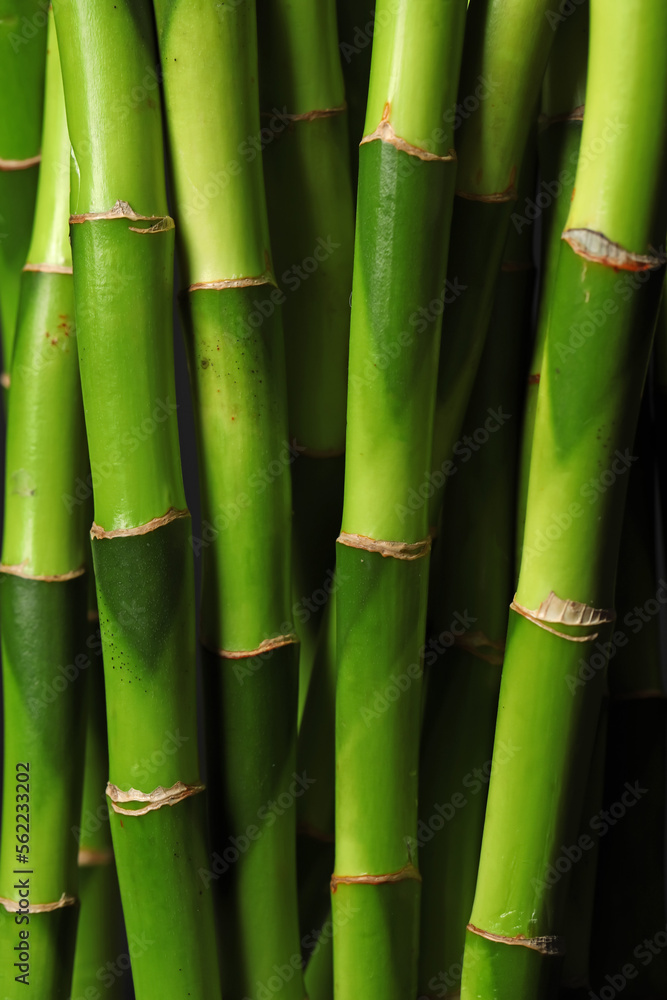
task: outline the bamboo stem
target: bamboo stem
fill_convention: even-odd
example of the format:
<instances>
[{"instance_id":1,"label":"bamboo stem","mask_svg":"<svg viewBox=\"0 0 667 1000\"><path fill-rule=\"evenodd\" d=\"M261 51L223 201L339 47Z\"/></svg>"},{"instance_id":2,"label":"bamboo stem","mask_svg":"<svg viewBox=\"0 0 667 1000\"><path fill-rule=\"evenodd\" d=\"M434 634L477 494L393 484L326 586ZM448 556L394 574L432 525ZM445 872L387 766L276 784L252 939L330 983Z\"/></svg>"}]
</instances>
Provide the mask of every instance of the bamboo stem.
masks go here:
<instances>
[{"instance_id":1,"label":"bamboo stem","mask_svg":"<svg viewBox=\"0 0 667 1000\"><path fill-rule=\"evenodd\" d=\"M69 510L63 501L85 468L85 441L75 337L73 287L67 229L69 189L69 147L57 43L51 17L43 142L43 163L32 236L23 275L8 421L4 527L0 584L4 702L3 808L0 860L0 993L9 1000L23 996L27 985L36 995L66 1000L70 994L77 920L77 845L70 831L79 818L83 769L83 681L80 677L86 625L85 532L80 509Z\"/></svg>"},{"instance_id":2,"label":"bamboo stem","mask_svg":"<svg viewBox=\"0 0 667 1000\"><path fill-rule=\"evenodd\" d=\"M150 3L123 1L93 10L84 0L58 0L54 6L62 57L68 122L74 163L71 226L79 356L94 495L93 554L106 683L109 744L109 797L111 828L137 998L177 993L210 1000L219 994L212 899L201 891L199 872L207 863L204 829L205 801L199 776L195 676L194 594L189 524L181 475L174 383L171 294L174 224L167 214L159 95L155 87L154 27Z\"/></svg>"},{"instance_id":3,"label":"bamboo stem","mask_svg":"<svg viewBox=\"0 0 667 1000\"><path fill-rule=\"evenodd\" d=\"M223 993L240 998L260 995L280 967L290 971L281 993L288 1000L303 1000L296 890L295 801L304 790L295 784L298 648L290 616L290 468L296 451L288 440L284 356L279 290L274 279L260 156L238 157L244 148L256 149L260 132L255 4L249 0L218 10L202 0L163 3L156 3L183 277L187 289L182 298L198 434L203 518L213 524L222 512L234 523L218 531L203 553L201 630L207 704L209 778L214 794L212 816L214 863L208 871L222 910ZM222 163L227 180L206 189ZM212 192L201 207L196 197L208 189Z\"/></svg>"},{"instance_id":4,"label":"bamboo stem","mask_svg":"<svg viewBox=\"0 0 667 1000\"><path fill-rule=\"evenodd\" d=\"M429 466L440 326L439 314L418 321L419 309L442 295L456 166L452 128L439 128L452 101L459 73L465 2L378 4L365 132L360 151L360 174L352 306L343 523L338 543L337 573L343 582L336 596L339 671L336 701L336 854L332 890L335 992L338 998L413 1000L416 988L420 877L417 867L417 780L421 678L430 543L426 509L406 522L402 512L410 489L418 489Z\"/></svg>"},{"instance_id":5,"label":"bamboo stem","mask_svg":"<svg viewBox=\"0 0 667 1000\"><path fill-rule=\"evenodd\" d=\"M538 398L522 564L509 627L495 745L511 737L522 749L502 768L492 772L476 894L466 946L461 997L543 997L557 971L567 879L549 887L545 877L563 846L575 840L604 684L605 643L613 629L615 575L628 465L624 459L633 442L662 282L662 261L651 250L664 235L667 221L657 199L665 137L655 123L663 120L667 95L663 50L667 36L667 8L653 0L630 3L592 1L586 111L575 190L559 262ZM658 95L650 115L635 115L646 86ZM611 132L599 150L600 137L608 119L625 124L617 138ZM581 676L582 664L600 664L588 681ZM635 194L631 204L626 197L630 176ZM561 522L556 531L551 528L555 511Z\"/></svg>"}]
</instances>

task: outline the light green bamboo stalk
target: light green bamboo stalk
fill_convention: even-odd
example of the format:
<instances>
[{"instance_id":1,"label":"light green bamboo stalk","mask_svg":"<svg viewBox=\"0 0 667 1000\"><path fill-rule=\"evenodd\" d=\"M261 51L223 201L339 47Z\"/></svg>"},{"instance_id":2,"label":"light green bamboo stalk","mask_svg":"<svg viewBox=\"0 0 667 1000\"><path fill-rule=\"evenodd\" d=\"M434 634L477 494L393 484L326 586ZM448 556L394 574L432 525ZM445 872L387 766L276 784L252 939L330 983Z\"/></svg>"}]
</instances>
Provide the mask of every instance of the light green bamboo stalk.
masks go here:
<instances>
[{"instance_id":1,"label":"light green bamboo stalk","mask_svg":"<svg viewBox=\"0 0 667 1000\"><path fill-rule=\"evenodd\" d=\"M19 302L22 269L26 259L31 235L39 169L46 46L47 20L45 5L38 0L3 0L0 4L0 322L4 371L3 386L8 387Z\"/></svg>"},{"instance_id":2,"label":"light green bamboo stalk","mask_svg":"<svg viewBox=\"0 0 667 1000\"><path fill-rule=\"evenodd\" d=\"M332 891L335 990L337 998L415 1000L420 880L417 864L417 779L421 678L430 543L426 509L407 522L401 511L409 490L419 488L430 465L430 442L435 396L440 313L429 314L429 304L441 302L456 167L452 126L441 128L453 99L459 72L465 2L386 2L378 3L365 134L362 140L352 306L343 523L338 543L337 572L344 582L336 594L338 673L336 712L336 852Z\"/></svg>"},{"instance_id":3,"label":"light green bamboo stalk","mask_svg":"<svg viewBox=\"0 0 667 1000\"><path fill-rule=\"evenodd\" d=\"M219 993L213 906L197 875L208 859L204 836L205 803L198 762L195 675L194 594L190 528L181 475L173 369L172 312L173 221L167 216L159 95L152 85L155 77L154 25L150 3L125 0L101 8L80 0L57 0L54 7L60 45L73 165L71 232L80 366L94 495L93 554L107 693L110 820L136 994L139 1000L163 994L213 1000Z\"/></svg>"},{"instance_id":4,"label":"light green bamboo stalk","mask_svg":"<svg viewBox=\"0 0 667 1000\"><path fill-rule=\"evenodd\" d=\"M524 544L519 582L510 618L495 745L510 738L521 748L506 765L492 773L476 894L466 946L461 997L542 998L557 972L567 880L550 887L544 877L565 844L575 841L603 688L608 636L613 630L614 584L628 467L626 453L632 446L663 276L662 259L651 250L663 238L667 222L658 198L665 144L662 123L667 97L667 70L662 56L667 38L667 8L654 0L592 2L586 111L575 190L560 257L538 398ZM657 96L649 114L635 114L646 87ZM612 126L604 133L606 120L626 125L616 138ZM586 681L582 672L593 666L593 675Z\"/></svg>"},{"instance_id":5,"label":"light green bamboo stalk","mask_svg":"<svg viewBox=\"0 0 667 1000\"><path fill-rule=\"evenodd\" d=\"M511 212L514 204L523 155L554 34L548 15L557 5L556 0L471 0L468 10L458 104L453 101L446 118L458 130L456 140L459 159L448 268L448 290L440 356L433 443L430 513L430 526L437 527L448 465L457 442L488 327Z\"/></svg>"},{"instance_id":6,"label":"light green bamboo stalk","mask_svg":"<svg viewBox=\"0 0 667 1000\"><path fill-rule=\"evenodd\" d=\"M77 846L70 829L79 817L83 771L83 682L78 676L85 646L86 592L84 579L85 531L80 509L70 512L63 500L85 468L85 441L75 337L73 287L68 237L69 147L57 43L50 23L42 168L32 237L23 274L8 421L4 527L0 584L4 702L4 747L2 830L0 849L0 994L10 1000L32 991L37 996L65 1000L69 998L77 918Z\"/></svg>"},{"instance_id":7,"label":"light green bamboo stalk","mask_svg":"<svg viewBox=\"0 0 667 1000\"><path fill-rule=\"evenodd\" d=\"M273 276L260 157L243 157L241 150L257 141L259 129L255 0L217 8L202 0L157 1L157 15L184 286L183 304L198 431L203 518L211 523L237 505L229 527L220 529L203 553L201 622L208 720L210 785L213 790L213 867L202 871L202 888L212 881L222 902L223 993L229 998L260 997L280 967L290 971L281 996L303 1000L296 890L294 801L284 808L284 796L295 795L298 646L290 619L290 465L294 455L287 438L287 414L280 295ZM207 188L222 168L227 180Z\"/></svg>"},{"instance_id":8,"label":"light green bamboo stalk","mask_svg":"<svg viewBox=\"0 0 667 1000\"><path fill-rule=\"evenodd\" d=\"M526 510L533 433L542 360L561 246L561 236L570 207L580 143L584 109L588 47L589 4L582 4L559 26L543 83L538 143L540 174L540 183L536 200L519 200L511 217L512 226L519 232L530 230L545 200L547 205L541 213L541 272L539 314L525 398L517 507L517 567L519 567Z\"/></svg>"}]
</instances>

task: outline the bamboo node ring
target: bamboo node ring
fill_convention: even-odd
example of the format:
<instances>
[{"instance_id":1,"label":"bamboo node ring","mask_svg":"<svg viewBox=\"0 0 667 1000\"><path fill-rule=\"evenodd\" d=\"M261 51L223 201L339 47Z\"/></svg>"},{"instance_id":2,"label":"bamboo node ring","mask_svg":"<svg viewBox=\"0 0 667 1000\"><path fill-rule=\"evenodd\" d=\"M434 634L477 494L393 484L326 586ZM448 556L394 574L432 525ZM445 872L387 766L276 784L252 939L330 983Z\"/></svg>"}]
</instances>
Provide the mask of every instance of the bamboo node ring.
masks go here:
<instances>
[{"instance_id":1,"label":"bamboo node ring","mask_svg":"<svg viewBox=\"0 0 667 1000\"><path fill-rule=\"evenodd\" d=\"M511 609L539 627L561 638L574 642L592 642L600 635L597 631L583 636L571 635L550 626L557 625L579 628L588 628L615 622L616 614L613 609L598 609L577 601L562 599L552 591L536 610L528 609L517 602L516 595L510 605Z\"/></svg>"},{"instance_id":2,"label":"bamboo node ring","mask_svg":"<svg viewBox=\"0 0 667 1000\"><path fill-rule=\"evenodd\" d=\"M172 806L189 797L197 794L205 789L204 785L200 783L189 785L179 781L167 789L160 785L148 794L133 788L126 791L109 782L106 788L106 794L115 812L127 816L140 816L159 809L165 806ZM145 803L144 807L137 809L125 808L120 804L129 802Z\"/></svg>"},{"instance_id":3,"label":"bamboo node ring","mask_svg":"<svg viewBox=\"0 0 667 1000\"><path fill-rule=\"evenodd\" d=\"M412 561L423 557L429 554L432 541L431 537L412 543L382 540L376 539L363 535L341 532L336 542L346 546L380 554L385 558L389 557L401 560Z\"/></svg>"},{"instance_id":4,"label":"bamboo node ring","mask_svg":"<svg viewBox=\"0 0 667 1000\"><path fill-rule=\"evenodd\" d=\"M542 954L550 956L560 956L565 954L565 943L562 937L551 935L546 935L530 938L523 935L518 935L511 937L492 933L481 929L471 923L467 924L467 930L479 936L498 943L525 947L537 951Z\"/></svg>"},{"instance_id":5,"label":"bamboo node ring","mask_svg":"<svg viewBox=\"0 0 667 1000\"><path fill-rule=\"evenodd\" d=\"M27 906L21 906L16 901L0 897L0 902L8 913L28 913L30 914L51 912L77 903L77 898L63 893L58 901L41 904L35 904L31 903Z\"/></svg>"},{"instance_id":6,"label":"bamboo node ring","mask_svg":"<svg viewBox=\"0 0 667 1000\"><path fill-rule=\"evenodd\" d=\"M338 884L359 884L376 885L388 883L393 883L405 880L414 880L419 882L423 881L421 875L415 866L408 864L396 872L374 875L370 874L348 875L340 875L332 874L330 882L331 893L336 892Z\"/></svg>"}]
</instances>

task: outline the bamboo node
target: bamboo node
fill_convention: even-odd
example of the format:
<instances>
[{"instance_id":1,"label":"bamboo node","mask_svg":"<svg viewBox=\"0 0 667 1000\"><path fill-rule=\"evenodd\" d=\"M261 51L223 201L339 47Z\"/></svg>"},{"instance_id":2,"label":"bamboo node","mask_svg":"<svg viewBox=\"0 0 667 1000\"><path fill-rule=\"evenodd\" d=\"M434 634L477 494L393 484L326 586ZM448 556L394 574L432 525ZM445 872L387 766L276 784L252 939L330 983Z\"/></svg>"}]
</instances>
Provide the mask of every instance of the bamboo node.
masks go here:
<instances>
[{"instance_id":1,"label":"bamboo node","mask_svg":"<svg viewBox=\"0 0 667 1000\"><path fill-rule=\"evenodd\" d=\"M268 285L272 285L277 287L273 274L271 270L267 270L262 275L227 279L219 279L208 281L197 282L188 286L188 292L203 290L221 290Z\"/></svg>"},{"instance_id":2,"label":"bamboo node","mask_svg":"<svg viewBox=\"0 0 667 1000\"><path fill-rule=\"evenodd\" d=\"M499 666L503 663L505 647L505 640L496 640L488 638L483 631L477 630L455 638L455 644L472 655L488 663Z\"/></svg>"},{"instance_id":3,"label":"bamboo node","mask_svg":"<svg viewBox=\"0 0 667 1000\"><path fill-rule=\"evenodd\" d=\"M101 212L91 212L71 215L69 219L70 224L80 224L85 222L124 219L128 219L132 221L150 221L155 224L147 229L141 229L130 227L132 231L142 233L159 232L174 228L174 221L168 216L158 216L154 215L148 216L137 214L127 201L118 198L112 209Z\"/></svg>"},{"instance_id":4,"label":"bamboo node","mask_svg":"<svg viewBox=\"0 0 667 1000\"><path fill-rule=\"evenodd\" d=\"M52 583L57 583L69 581L83 575L86 571L85 566L81 566L73 570L63 574L45 575L32 574L26 570L26 562L18 565L12 565L0 564L0 572L34 581Z\"/></svg>"},{"instance_id":5,"label":"bamboo node","mask_svg":"<svg viewBox=\"0 0 667 1000\"><path fill-rule=\"evenodd\" d=\"M492 933L481 929L470 923L467 926L467 930L486 939L502 944L523 946L549 956L561 956L565 954L565 943L562 937L551 935L546 935L530 938L520 934L512 937Z\"/></svg>"},{"instance_id":6,"label":"bamboo node","mask_svg":"<svg viewBox=\"0 0 667 1000\"><path fill-rule=\"evenodd\" d=\"M281 112L277 116L275 112L261 112L261 117L266 118L273 118L277 117L289 123L300 122L305 122L337 116L343 114L347 111L347 102L334 107L322 109L314 109L306 112L298 113Z\"/></svg>"},{"instance_id":7,"label":"bamboo node","mask_svg":"<svg viewBox=\"0 0 667 1000\"><path fill-rule=\"evenodd\" d=\"M362 138L359 146L378 140L392 145L399 150L424 161L447 162L456 162L457 158L455 149L449 149L447 155L441 156L414 145L397 135L388 117L389 104L385 109L385 115L374 132Z\"/></svg>"},{"instance_id":8,"label":"bamboo node","mask_svg":"<svg viewBox=\"0 0 667 1000\"><path fill-rule=\"evenodd\" d=\"M58 901L49 903L39 904L35 904L31 903L27 906L21 906L16 901L0 897L0 902L8 913L28 913L30 914L51 912L77 903L77 898L63 893Z\"/></svg>"},{"instance_id":9,"label":"bamboo node","mask_svg":"<svg viewBox=\"0 0 667 1000\"><path fill-rule=\"evenodd\" d=\"M332 893L336 892L338 884L361 884L376 885L388 883L393 883L405 880L414 880L419 882L423 881L421 875L415 866L409 864L395 872L375 875L370 874L348 875L340 875L332 874L330 882L330 888Z\"/></svg>"},{"instance_id":10,"label":"bamboo node","mask_svg":"<svg viewBox=\"0 0 667 1000\"><path fill-rule=\"evenodd\" d=\"M3 372L5 373L0 374L0 385L6 390L10 389L11 377L9 373Z\"/></svg>"},{"instance_id":11,"label":"bamboo node","mask_svg":"<svg viewBox=\"0 0 667 1000\"><path fill-rule=\"evenodd\" d=\"M635 272L661 269L667 260L665 254L654 251L648 254L639 254L628 251L619 244L608 239L603 233L583 228L572 228L564 231L561 238L568 244L577 255L591 261L616 270L622 270Z\"/></svg>"},{"instance_id":12,"label":"bamboo node","mask_svg":"<svg viewBox=\"0 0 667 1000\"><path fill-rule=\"evenodd\" d=\"M10 159L0 158L0 171L7 172L24 170L39 164L41 160L41 153L35 156L24 159Z\"/></svg>"},{"instance_id":13,"label":"bamboo node","mask_svg":"<svg viewBox=\"0 0 667 1000\"><path fill-rule=\"evenodd\" d=\"M62 274L70 275L73 274L73 269L72 265L60 265L45 263L37 263L27 262L22 269L25 272L38 272Z\"/></svg>"},{"instance_id":14,"label":"bamboo node","mask_svg":"<svg viewBox=\"0 0 667 1000\"><path fill-rule=\"evenodd\" d=\"M249 650L229 650L220 648L208 643L202 639L201 642L206 649L221 658L235 660L255 657L285 646L292 644L298 644L300 640L296 633L286 633L288 634L279 635L265 639L256 648Z\"/></svg>"},{"instance_id":15,"label":"bamboo node","mask_svg":"<svg viewBox=\"0 0 667 1000\"><path fill-rule=\"evenodd\" d=\"M553 115L540 114L538 117L538 125L543 129L547 128L551 125L556 123L572 121L583 122L584 119L585 105L579 105L570 112Z\"/></svg>"},{"instance_id":16,"label":"bamboo node","mask_svg":"<svg viewBox=\"0 0 667 1000\"><path fill-rule=\"evenodd\" d=\"M126 791L109 782L106 788L106 794L115 812L127 816L140 816L159 809L165 806L172 806L189 797L197 794L205 789L204 785L199 783L191 785L178 781L168 789L160 785L148 794L133 788ZM146 803L143 807L138 809L124 808L121 803L135 802Z\"/></svg>"},{"instance_id":17,"label":"bamboo node","mask_svg":"<svg viewBox=\"0 0 667 1000\"><path fill-rule=\"evenodd\" d=\"M561 638L574 642L592 642L600 635L597 631L583 636L571 635L549 626L560 625L579 628L588 628L615 622L616 614L613 609L597 609L580 602L560 598L552 591L536 610L528 609L517 602L516 595L509 608L539 627Z\"/></svg>"},{"instance_id":18,"label":"bamboo node","mask_svg":"<svg viewBox=\"0 0 667 1000\"><path fill-rule=\"evenodd\" d=\"M92 848L80 847L78 855L77 863L79 867L107 866L113 863L114 859L114 852L110 849L103 849L101 850Z\"/></svg>"},{"instance_id":19,"label":"bamboo node","mask_svg":"<svg viewBox=\"0 0 667 1000\"><path fill-rule=\"evenodd\" d=\"M174 520L191 516L188 509L178 509L171 507L165 514L141 525L132 527L107 530L93 522L90 532L91 539L109 539L119 537L127 537L143 535L163 527Z\"/></svg>"},{"instance_id":20,"label":"bamboo node","mask_svg":"<svg viewBox=\"0 0 667 1000\"><path fill-rule=\"evenodd\" d=\"M401 560L412 561L426 556L430 553L432 538L430 537L414 543L380 540L361 535L342 532L337 539L338 543L351 547L377 553L385 558L389 557Z\"/></svg>"}]
</instances>

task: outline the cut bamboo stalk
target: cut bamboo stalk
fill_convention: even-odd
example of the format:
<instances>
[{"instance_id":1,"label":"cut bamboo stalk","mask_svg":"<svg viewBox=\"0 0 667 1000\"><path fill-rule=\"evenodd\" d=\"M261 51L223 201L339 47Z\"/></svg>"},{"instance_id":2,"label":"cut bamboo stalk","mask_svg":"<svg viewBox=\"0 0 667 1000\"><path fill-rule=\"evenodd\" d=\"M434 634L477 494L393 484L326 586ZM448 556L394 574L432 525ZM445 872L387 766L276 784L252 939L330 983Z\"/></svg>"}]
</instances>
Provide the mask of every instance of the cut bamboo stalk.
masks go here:
<instances>
[{"instance_id":1,"label":"cut bamboo stalk","mask_svg":"<svg viewBox=\"0 0 667 1000\"><path fill-rule=\"evenodd\" d=\"M51 17L43 138L43 169L38 192L34 227L23 275L8 421L4 530L0 574L4 703L4 743L2 833L0 851L0 993L9 1000L24 996L27 985L38 996L66 1000L70 995L77 917L77 844L70 831L79 818L83 775L83 680L80 676L86 629L85 530L80 508L70 511L63 501L85 469L85 441L74 324L74 302L68 230L69 200L69 145L57 45Z\"/></svg>"},{"instance_id":2,"label":"cut bamboo stalk","mask_svg":"<svg viewBox=\"0 0 667 1000\"><path fill-rule=\"evenodd\" d=\"M183 279L183 304L198 435L203 518L214 525L221 514L229 519L203 551L201 638L204 649L209 779L213 793L213 867L202 871L202 886L213 883L222 905L223 992L230 997L256 997L285 968L281 997L304 1000L296 893L295 800L307 790L295 781L298 664L296 638L290 619L290 467L295 453L288 441L283 338L279 298L272 268L261 157L238 158L244 142L252 149L260 134L255 3L247 0L219 11L203 0L166 3L156 2Z\"/></svg>"},{"instance_id":3,"label":"cut bamboo stalk","mask_svg":"<svg viewBox=\"0 0 667 1000\"><path fill-rule=\"evenodd\" d=\"M22 269L26 260L31 235L39 169L42 122L47 26L46 6L39 0L4 0L0 21L0 324L2 335L3 371L2 386L8 388L19 302Z\"/></svg>"},{"instance_id":4,"label":"cut bamboo stalk","mask_svg":"<svg viewBox=\"0 0 667 1000\"><path fill-rule=\"evenodd\" d=\"M456 167L452 126L441 127L456 94L466 2L386 2L378 3L365 131L361 149L350 346L344 507L336 570L344 582L336 594L338 673L336 715L336 858L331 885L334 928L334 980L337 999L413 1000L416 991L420 877L417 865L417 779L421 689L421 657L424 638L430 542L426 507L407 520L402 513L410 490L418 490L429 468L441 314L419 317L419 309L442 297Z\"/></svg>"},{"instance_id":5,"label":"cut bamboo stalk","mask_svg":"<svg viewBox=\"0 0 667 1000\"><path fill-rule=\"evenodd\" d=\"M159 94L155 85L154 27L151 4L126 0L94 9L82 0L58 0L54 7L61 51L68 123L74 161L71 226L79 358L94 495L93 554L107 694L110 820L136 995L141 1000L157 995L188 995L199 1000L220 996L212 897L202 890L199 870L206 866L205 805L198 761L195 671L194 592L190 523L181 476L173 366L172 319L173 221L167 216Z\"/></svg>"},{"instance_id":6,"label":"cut bamboo stalk","mask_svg":"<svg viewBox=\"0 0 667 1000\"><path fill-rule=\"evenodd\" d=\"M521 571L510 618L495 745L512 738L521 748L506 765L492 772L476 894L466 945L461 997L544 997L559 968L567 878L545 887L545 875L565 844L575 841L604 684L608 637L614 628L614 584L628 469L662 283L663 259L651 249L664 238L667 222L658 198L665 139L661 126L667 93L663 53L667 35L667 7L653 0L632 3L592 1L586 112L574 196L561 250L538 399ZM657 96L650 115L635 114L647 87ZM582 664L593 667L593 676L584 681ZM635 196L629 201L627 191L630 176Z\"/></svg>"}]
</instances>

